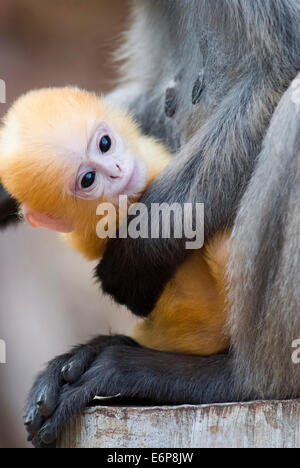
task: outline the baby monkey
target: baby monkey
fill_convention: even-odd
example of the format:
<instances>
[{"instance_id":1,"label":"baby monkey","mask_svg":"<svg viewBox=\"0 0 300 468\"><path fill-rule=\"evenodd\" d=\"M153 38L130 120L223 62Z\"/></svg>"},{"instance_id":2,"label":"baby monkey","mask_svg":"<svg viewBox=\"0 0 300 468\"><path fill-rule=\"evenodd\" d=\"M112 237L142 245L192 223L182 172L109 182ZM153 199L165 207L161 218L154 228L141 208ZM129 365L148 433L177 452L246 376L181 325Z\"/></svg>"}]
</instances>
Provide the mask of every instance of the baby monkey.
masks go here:
<instances>
[{"instance_id":1,"label":"baby monkey","mask_svg":"<svg viewBox=\"0 0 300 468\"><path fill-rule=\"evenodd\" d=\"M33 227L43 227L63 233L68 243L90 260L101 259L108 239L99 239L95 228L100 219L96 213L99 203L110 202L117 206L119 195L127 195L129 204L137 200L171 160L171 156L165 147L153 138L143 135L130 115L114 107L102 97L73 87L44 89L30 92L18 99L5 117L0 135L0 177L3 185L22 205L24 216ZM136 327L134 337L140 344L154 349L192 354L209 355L223 351L229 347L229 339L226 333L226 269L228 258L228 246L229 232L215 236L203 249L195 251L188 257L164 290L152 313Z\"/></svg>"}]
</instances>

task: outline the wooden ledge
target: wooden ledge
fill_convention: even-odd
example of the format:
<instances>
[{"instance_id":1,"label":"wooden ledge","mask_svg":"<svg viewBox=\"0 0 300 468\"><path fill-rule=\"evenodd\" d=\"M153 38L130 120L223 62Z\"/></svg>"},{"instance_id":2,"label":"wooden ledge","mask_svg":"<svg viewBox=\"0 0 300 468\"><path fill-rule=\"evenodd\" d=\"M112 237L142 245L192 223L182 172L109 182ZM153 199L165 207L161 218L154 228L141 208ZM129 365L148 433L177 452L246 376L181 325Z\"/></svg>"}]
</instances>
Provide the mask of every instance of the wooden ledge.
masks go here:
<instances>
[{"instance_id":1,"label":"wooden ledge","mask_svg":"<svg viewBox=\"0 0 300 468\"><path fill-rule=\"evenodd\" d=\"M64 432L58 445L59 448L267 448L300 448L300 400L292 401L263 401L247 403L168 407L104 406L87 409L81 417L73 421Z\"/></svg>"}]
</instances>

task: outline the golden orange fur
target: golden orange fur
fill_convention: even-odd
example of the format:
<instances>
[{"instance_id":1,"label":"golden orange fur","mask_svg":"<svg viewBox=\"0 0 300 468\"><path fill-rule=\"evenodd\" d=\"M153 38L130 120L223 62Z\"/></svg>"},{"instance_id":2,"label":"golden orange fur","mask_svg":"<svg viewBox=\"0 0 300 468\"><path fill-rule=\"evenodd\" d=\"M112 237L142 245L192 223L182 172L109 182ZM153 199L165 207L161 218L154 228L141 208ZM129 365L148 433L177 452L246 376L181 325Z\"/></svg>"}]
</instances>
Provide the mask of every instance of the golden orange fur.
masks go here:
<instances>
[{"instance_id":1,"label":"golden orange fur","mask_svg":"<svg viewBox=\"0 0 300 468\"><path fill-rule=\"evenodd\" d=\"M168 283L155 308L149 317L137 325L135 329L135 339L145 346L163 351L173 351L190 354L210 355L226 350L229 346L229 337L226 332L227 311L226 306L226 268L228 260L228 252L229 232L217 236L201 250L196 251L190 255L179 269L173 279Z\"/></svg>"},{"instance_id":2,"label":"golden orange fur","mask_svg":"<svg viewBox=\"0 0 300 468\"><path fill-rule=\"evenodd\" d=\"M88 259L100 259L104 251L106 240L99 239L96 233L96 225L100 218L96 216L96 208L99 204L110 200L82 200L70 195L66 189L67 181L71 182L75 178L76 174L68 158L72 148L77 151L84 147L88 135L100 119L107 121L122 136L133 153L143 160L147 169L147 186L151 183L169 162L171 157L166 148L150 137L142 135L137 125L128 114L112 107L101 98L94 94L74 88L54 88L30 92L17 101L6 116L0 136L0 177L4 186L18 201L31 209L55 218L67 220L73 227L73 232L63 235L66 241ZM229 232L215 237L204 249L192 253L166 287L154 310L149 317L136 327L135 337L141 344L155 349L206 355L219 352L227 348L229 343L225 328L227 318L226 307L226 269L228 257L228 245Z\"/></svg>"},{"instance_id":3,"label":"golden orange fur","mask_svg":"<svg viewBox=\"0 0 300 468\"><path fill-rule=\"evenodd\" d=\"M68 159L70 148L78 151L78 146L87 141L87 136L101 119L110 123L126 141L133 153L143 160L147 167L148 183L166 166L170 159L170 155L162 145L153 139L142 135L137 125L129 115L106 104L105 100L94 94L71 87L69 88L52 88L29 92L17 100L5 118L0 140L0 177L4 186L19 202L36 211L57 218L67 218L74 226L74 231L70 234L63 235L65 240L89 260L100 259L106 242L101 242L96 233L96 225L99 219L96 215L96 209L99 204L108 200L99 199L94 201L77 199L70 195L66 189L68 182L73 180L76 174Z\"/></svg>"}]
</instances>

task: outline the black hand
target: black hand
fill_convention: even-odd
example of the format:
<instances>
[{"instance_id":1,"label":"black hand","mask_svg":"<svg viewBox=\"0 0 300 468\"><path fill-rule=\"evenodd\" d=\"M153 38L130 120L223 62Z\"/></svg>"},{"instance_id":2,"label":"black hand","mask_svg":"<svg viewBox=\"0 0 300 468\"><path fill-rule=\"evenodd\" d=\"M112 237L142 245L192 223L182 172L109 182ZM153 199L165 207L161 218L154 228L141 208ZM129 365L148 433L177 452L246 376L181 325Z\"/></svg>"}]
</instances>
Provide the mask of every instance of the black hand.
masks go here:
<instances>
[{"instance_id":1,"label":"black hand","mask_svg":"<svg viewBox=\"0 0 300 468\"><path fill-rule=\"evenodd\" d=\"M72 417L79 415L95 396L112 396L120 393L124 397L150 401L156 404L190 404L231 401L235 399L230 373L230 356L222 355L205 358L164 353L140 347L130 338L119 336L113 337L100 337L87 345L79 347L71 353L62 356L52 361L46 370L38 378L29 397L25 413L25 423L30 439L36 447L53 447L62 430Z\"/></svg>"},{"instance_id":2,"label":"black hand","mask_svg":"<svg viewBox=\"0 0 300 468\"><path fill-rule=\"evenodd\" d=\"M66 384L71 384L77 381L82 374L88 369L95 358L106 346L121 342L135 343L130 338L124 337L120 337L100 336L90 342L86 345L76 347L72 352L60 356L50 361L45 371L38 376L31 390L24 412L24 424L29 435L28 440L33 441L37 445L42 446L42 441L34 441L38 432L45 422L47 418L53 414L57 406L62 391Z\"/></svg>"}]
</instances>

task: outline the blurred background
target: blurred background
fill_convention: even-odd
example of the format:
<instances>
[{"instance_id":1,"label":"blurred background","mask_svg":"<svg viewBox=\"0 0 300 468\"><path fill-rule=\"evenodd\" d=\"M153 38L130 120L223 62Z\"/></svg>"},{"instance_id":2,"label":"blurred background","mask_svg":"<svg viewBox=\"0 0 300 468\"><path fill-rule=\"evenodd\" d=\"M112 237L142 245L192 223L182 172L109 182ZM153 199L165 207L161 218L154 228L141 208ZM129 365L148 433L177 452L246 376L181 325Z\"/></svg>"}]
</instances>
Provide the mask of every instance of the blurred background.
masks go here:
<instances>
[{"instance_id":1,"label":"blurred background","mask_svg":"<svg viewBox=\"0 0 300 468\"><path fill-rule=\"evenodd\" d=\"M126 333L131 331L133 320L128 311L117 307L108 299L103 297L92 279L93 265L60 243L55 234L42 230L34 230L24 225L0 230L0 338L6 342L7 364L0 364L0 447L29 447L22 424L22 411L25 398L35 376L48 360L65 351L74 344L87 341L91 336L112 331ZM76 84L86 89L107 92L115 85L116 68L112 60L112 53L121 40L121 32L126 28L128 20L128 1L122 0L0 0L0 79L5 80L7 88L7 104L0 104L0 118L4 114L15 98L30 89L58 85Z\"/></svg>"}]
</instances>

